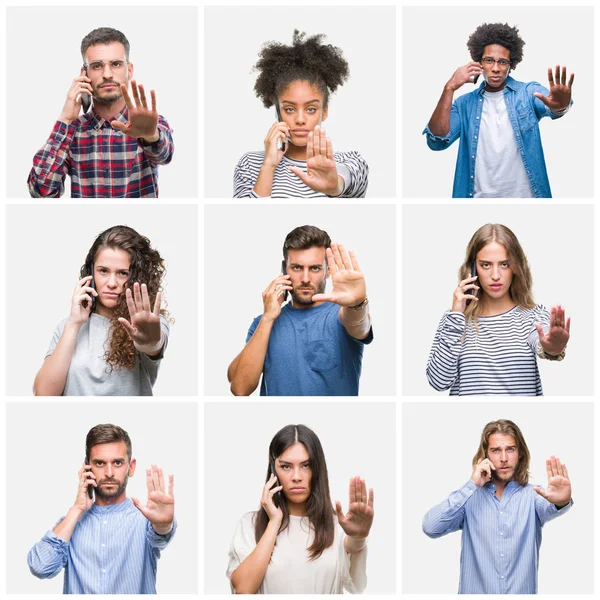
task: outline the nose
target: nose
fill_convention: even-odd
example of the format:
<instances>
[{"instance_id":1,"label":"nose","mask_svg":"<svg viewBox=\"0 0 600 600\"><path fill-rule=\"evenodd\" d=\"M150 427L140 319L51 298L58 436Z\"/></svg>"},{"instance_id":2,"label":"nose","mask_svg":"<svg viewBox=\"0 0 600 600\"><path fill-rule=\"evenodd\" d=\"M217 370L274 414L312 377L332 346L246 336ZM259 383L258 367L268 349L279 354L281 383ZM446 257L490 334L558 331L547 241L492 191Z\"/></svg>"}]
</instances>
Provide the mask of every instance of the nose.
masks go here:
<instances>
[{"instance_id":1,"label":"nose","mask_svg":"<svg viewBox=\"0 0 600 600\"><path fill-rule=\"evenodd\" d=\"M294 470L293 475L293 481L296 482L301 482L302 480L302 473L300 467L296 467Z\"/></svg>"},{"instance_id":2,"label":"nose","mask_svg":"<svg viewBox=\"0 0 600 600\"><path fill-rule=\"evenodd\" d=\"M499 64L496 60L493 64L492 68L493 72L499 72L500 70Z\"/></svg>"},{"instance_id":3,"label":"nose","mask_svg":"<svg viewBox=\"0 0 600 600\"><path fill-rule=\"evenodd\" d=\"M491 277L494 281L498 281L500 278L500 274L498 265L496 265L492 267L492 272Z\"/></svg>"},{"instance_id":4,"label":"nose","mask_svg":"<svg viewBox=\"0 0 600 600\"><path fill-rule=\"evenodd\" d=\"M303 275L302 280L303 283L309 283L310 281L309 275L309 271L308 267L305 267L303 271Z\"/></svg>"},{"instance_id":5,"label":"nose","mask_svg":"<svg viewBox=\"0 0 600 600\"><path fill-rule=\"evenodd\" d=\"M116 288L117 286L117 281L116 276L114 273L110 275L107 281L107 285L111 288Z\"/></svg>"},{"instance_id":6,"label":"nose","mask_svg":"<svg viewBox=\"0 0 600 600\"><path fill-rule=\"evenodd\" d=\"M112 465L109 462L106 466L105 473L107 477L112 477L113 471Z\"/></svg>"},{"instance_id":7,"label":"nose","mask_svg":"<svg viewBox=\"0 0 600 600\"><path fill-rule=\"evenodd\" d=\"M507 455L506 450L504 450L502 451L501 462L503 463L507 462Z\"/></svg>"},{"instance_id":8,"label":"nose","mask_svg":"<svg viewBox=\"0 0 600 600\"><path fill-rule=\"evenodd\" d=\"M103 66L103 78L106 79L112 79L112 73L113 75L112 68L110 62L106 62Z\"/></svg>"},{"instance_id":9,"label":"nose","mask_svg":"<svg viewBox=\"0 0 600 600\"><path fill-rule=\"evenodd\" d=\"M298 109L295 114L295 123L298 125L302 125L306 123L306 116L303 110L299 109Z\"/></svg>"}]
</instances>

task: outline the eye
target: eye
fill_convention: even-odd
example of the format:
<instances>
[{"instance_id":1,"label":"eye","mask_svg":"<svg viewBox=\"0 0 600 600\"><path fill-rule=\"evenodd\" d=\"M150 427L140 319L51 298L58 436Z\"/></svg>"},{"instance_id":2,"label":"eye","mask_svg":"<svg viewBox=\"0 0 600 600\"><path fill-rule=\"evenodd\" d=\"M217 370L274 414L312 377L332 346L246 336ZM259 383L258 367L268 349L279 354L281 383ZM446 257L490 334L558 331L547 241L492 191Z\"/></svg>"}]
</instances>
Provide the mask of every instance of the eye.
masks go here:
<instances>
[{"instance_id":1,"label":"eye","mask_svg":"<svg viewBox=\"0 0 600 600\"><path fill-rule=\"evenodd\" d=\"M280 469L284 470L285 471L290 469L289 465L280 465Z\"/></svg>"},{"instance_id":2,"label":"eye","mask_svg":"<svg viewBox=\"0 0 600 600\"><path fill-rule=\"evenodd\" d=\"M309 107L307 110L307 111L309 114L313 114L318 110L314 107Z\"/></svg>"},{"instance_id":3,"label":"eye","mask_svg":"<svg viewBox=\"0 0 600 600\"><path fill-rule=\"evenodd\" d=\"M122 466L123 462L122 464L122 461L115 461L114 465L118 467Z\"/></svg>"},{"instance_id":4,"label":"eye","mask_svg":"<svg viewBox=\"0 0 600 600\"><path fill-rule=\"evenodd\" d=\"M291 267L293 271L300 271L301 269L302 268L298 265L294 265Z\"/></svg>"},{"instance_id":5,"label":"eye","mask_svg":"<svg viewBox=\"0 0 600 600\"><path fill-rule=\"evenodd\" d=\"M121 270L120 275L124 277L128 277L129 275L130 274L126 271L122 271Z\"/></svg>"},{"instance_id":6,"label":"eye","mask_svg":"<svg viewBox=\"0 0 600 600\"><path fill-rule=\"evenodd\" d=\"M483 268L489 268L490 264L491 263L485 262L480 262L480 266Z\"/></svg>"},{"instance_id":7,"label":"eye","mask_svg":"<svg viewBox=\"0 0 600 600\"><path fill-rule=\"evenodd\" d=\"M310 470L310 464L308 463L306 464L305 465L304 463L303 468L308 470L309 468Z\"/></svg>"},{"instance_id":8,"label":"eye","mask_svg":"<svg viewBox=\"0 0 600 600\"><path fill-rule=\"evenodd\" d=\"M321 266L314 266L310 269L314 272L319 272L323 270Z\"/></svg>"},{"instance_id":9,"label":"eye","mask_svg":"<svg viewBox=\"0 0 600 600\"><path fill-rule=\"evenodd\" d=\"M504 268L509 268L509 264L506 260L506 262L501 263L501 266Z\"/></svg>"},{"instance_id":10,"label":"eye","mask_svg":"<svg viewBox=\"0 0 600 600\"><path fill-rule=\"evenodd\" d=\"M98 467L100 467L104 465L104 462L102 461L95 461L95 465Z\"/></svg>"},{"instance_id":11,"label":"eye","mask_svg":"<svg viewBox=\"0 0 600 600\"><path fill-rule=\"evenodd\" d=\"M290 114L294 112L294 108L290 107L286 107L285 109L284 107L284 112L288 114Z\"/></svg>"},{"instance_id":12,"label":"eye","mask_svg":"<svg viewBox=\"0 0 600 600\"><path fill-rule=\"evenodd\" d=\"M115 61L111 61L111 67L117 69L122 67L124 63L122 62L124 61L117 60L113 60Z\"/></svg>"},{"instance_id":13,"label":"eye","mask_svg":"<svg viewBox=\"0 0 600 600\"><path fill-rule=\"evenodd\" d=\"M88 67L95 71L101 70L103 66L103 63L101 62L92 62Z\"/></svg>"}]
</instances>

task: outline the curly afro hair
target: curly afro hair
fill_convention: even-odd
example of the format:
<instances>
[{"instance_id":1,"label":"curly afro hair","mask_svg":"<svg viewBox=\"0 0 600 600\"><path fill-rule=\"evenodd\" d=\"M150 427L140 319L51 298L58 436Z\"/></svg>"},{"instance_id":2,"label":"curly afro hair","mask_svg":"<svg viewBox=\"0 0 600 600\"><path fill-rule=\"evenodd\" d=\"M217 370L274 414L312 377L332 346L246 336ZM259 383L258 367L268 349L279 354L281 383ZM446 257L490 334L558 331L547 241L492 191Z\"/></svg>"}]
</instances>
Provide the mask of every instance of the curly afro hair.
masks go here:
<instances>
[{"instance_id":1,"label":"curly afro hair","mask_svg":"<svg viewBox=\"0 0 600 600\"><path fill-rule=\"evenodd\" d=\"M317 86L324 96L324 107L328 104L329 94L333 92L349 78L349 65L343 57L341 49L331 45L322 43L325 34L318 34L307 37L306 33L294 29L293 42L291 46L275 42L269 42L264 44L259 54L259 59L254 68L259 74L254 89L257 96L266 108L270 108L276 104L280 95L294 81L306 81Z\"/></svg>"},{"instance_id":2,"label":"curly afro hair","mask_svg":"<svg viewBox=\"0 0 600 600\"><path fill-rule=\"evenodd\" d=\"M485 47L493 44L497 44L509 50L510 56L511 68L513 69L523 60L523 47L525 43L519 34L517 27L512 27L507 24L497 23L484 23L477 28L470 36L467 43L467 47L470 53L472 60L476 62L481 62Z\"/></svg>"}]
</instances>

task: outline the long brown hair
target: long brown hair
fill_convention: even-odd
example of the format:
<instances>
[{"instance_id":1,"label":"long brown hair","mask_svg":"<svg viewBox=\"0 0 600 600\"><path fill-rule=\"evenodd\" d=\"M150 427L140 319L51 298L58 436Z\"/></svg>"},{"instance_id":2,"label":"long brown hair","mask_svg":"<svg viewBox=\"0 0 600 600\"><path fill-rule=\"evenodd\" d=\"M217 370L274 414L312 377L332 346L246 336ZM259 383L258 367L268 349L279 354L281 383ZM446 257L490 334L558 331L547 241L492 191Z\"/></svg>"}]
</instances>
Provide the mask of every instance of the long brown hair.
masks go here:
<instances>
[{"instance_id":1,"label":"long brown hair","mask_svg":"<svg viewBox=\"0 0 600 600\"><path fill-rule=\"evenodd\" d=\"M458 271L459 282L471 276L471 267L478 253L489 243L496 242L504 246L507 252L510 266L513 272L513 276L509 291L511 299L519 306L523 308L533 308L535 304L532 294L532 278L527 258L515 234L506 226L499 224L486 224L478 229L473 235L467 247L464 261ZM468 304L464 312L466 319L476 322L483 308L479 302L472 301ZM477 297L481 298L478 290Z\"/></svg>"},{"instance_id":2,"label":"long brown hair","mask_svg":"<svg viewBox=\"0 0 600 600\"><path fill-rule=\"evenodd\" d=\"M283 454L286 449L297 443L302 443L308 452L311 471L311 493L307 502L307 517L314 535L313 542L308 549L310 560L318 558L334 542L334 511L330 496L327 468L324 453L319 438L311 429L304 425L299 424L286 426L276 433L269 446L269 461L265 482L269 480L275 460ZM254 521L256 542L258 543L265 531L270 519L262 506L257 513ZM286 501L278 503L283 513L283 518L279 532L285 530L289 524L289 512Z\"/></svg>"},{"instance_id":3,"label":"long brown hair","mask_svg":"<svg viewBox=\"0 0 600 600\"><path fill-rule=\"evenodd\" d=\"M530 454L522 433L518 426L512 421L505 419L489 422L484 428L481 435L480 444L476 454L473 458L472 465L474 468L482 459L487 458L487 454L489 447L489 437L496 433L507 435L511 435L515 440L517 446L519 457L513 480L522 486L526 485L529 480L529 476Z\"/></svg>"},{"instance_id":4,"label":"long brown hair","mask_svg":"<svg viewBox=\"0 0 600 600\"><path fill-rule=\"evenodd\" d=\"M129 276L124 288L132 287L136 281L147 285L151 308L153 307L158 290L162 292L162 282L166 271L163 260L157 250L151 248L150 241L128 226L120 225L109 228L98 235L88 253L85 262L80 271L80 278L93 274L93 265L99 251L104 248L125 250L130 256ZM125 290L119 296L117 305L110 321L109 336L109 342L104 357L110 370L135 367L137 352L130 337L125 329L118 321L119 317L124 317L129 321L130 317L125 298ZM166 308L159 311L169 320L169 314Z\"/></svg>"}]
</instances>

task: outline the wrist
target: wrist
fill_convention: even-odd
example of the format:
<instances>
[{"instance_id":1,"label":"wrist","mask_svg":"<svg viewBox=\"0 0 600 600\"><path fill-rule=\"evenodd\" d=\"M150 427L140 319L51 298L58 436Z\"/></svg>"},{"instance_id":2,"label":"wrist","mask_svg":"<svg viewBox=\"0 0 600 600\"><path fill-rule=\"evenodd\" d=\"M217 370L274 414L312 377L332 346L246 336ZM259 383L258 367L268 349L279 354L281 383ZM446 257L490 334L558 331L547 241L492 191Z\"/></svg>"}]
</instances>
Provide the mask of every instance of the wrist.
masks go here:
<instances>
[{"instance_id":1,"label":"wrist","mask_svg":"<svg viewBox=\"0 0 600 600\"><path fill-rule=\"evenodd\" d=\"M77 505L74 505L69 509L67 517L69 517L78 521L81 517L86 511L86 508L80 506L76 504Z\"/></svg>"},{"instance_id":2,"label":"wrist","mask_svg":"<svg viewBox=\"0 0 600 600\"><path fill-rule=\"evenodd\" d=\"M70 317L65 326L65 330L68 329L72 331L73 333L77 334L84 323L75 320L74 321L72 317Z\"/></svg>"},{"instance_id":3,"label":"wrist","mask_svg":"<svg viewBox=\"0 0 600 600\"><path fill-rule=\"evenodd\" d=\"M134 342L134 347L140 352L149 355L154 355L159 354L164 344L164 334L161 329L160 337L158 341L154 344L151 343L143 345L139 345Z\"/></svg>"},{"instance_id":4,"label":"wrist","mask_svg":"<svg viewBox=\"0 0 600 600\"><path fill-rule=\"evenodd\" d=\"M61 114L57 120L69 126L74 119L68 118L65 117Z\"/></svg>"},{"instance_id":5,"label":"wrist","mask_svg":"<svg viewBox=\"0 0 600 600\"><path fill-rule=\"evenodd\" d=\"M155 133L151 136L147 136L139 138L143 141L143 143L147 145L151 145L156 143L158 142L160 138L160 134L158 129L156 129Z\"/></svg>"},{"instance_id":6,"label":"wrist","mask_svg":"<svg viewBox=\"0 0 600 600\"><path fill-rule=\"evenodd\" d=\"M170 524L152 524L152 527L155 532L159 535L167 535L171 531L173 526L173 522L168 523Z\"/></svg>"}]
</instances>

